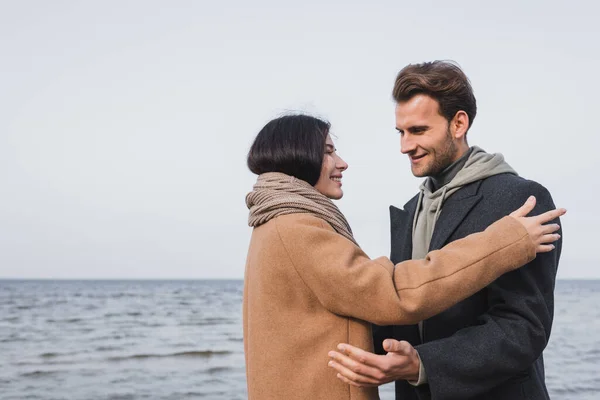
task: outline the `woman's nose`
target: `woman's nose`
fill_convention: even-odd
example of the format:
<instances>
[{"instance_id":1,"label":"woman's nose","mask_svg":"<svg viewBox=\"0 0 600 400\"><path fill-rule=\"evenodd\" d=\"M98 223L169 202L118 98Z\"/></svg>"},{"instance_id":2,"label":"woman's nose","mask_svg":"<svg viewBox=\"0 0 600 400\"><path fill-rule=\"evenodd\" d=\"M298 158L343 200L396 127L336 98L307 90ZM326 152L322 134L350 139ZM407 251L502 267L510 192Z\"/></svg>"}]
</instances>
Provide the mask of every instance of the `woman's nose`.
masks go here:
<instances>
[{"instance_id":1,"label":"woman's nose","mask_svg":"<svg viewBox=\"0 0 600 400\"><path fill-rule=\"evenodd\" d=\"M340 157L338 157L338 161L336 165L337 168L343 171L347 170L348 168L348 164Z\"/></svg>"}]
</instances>

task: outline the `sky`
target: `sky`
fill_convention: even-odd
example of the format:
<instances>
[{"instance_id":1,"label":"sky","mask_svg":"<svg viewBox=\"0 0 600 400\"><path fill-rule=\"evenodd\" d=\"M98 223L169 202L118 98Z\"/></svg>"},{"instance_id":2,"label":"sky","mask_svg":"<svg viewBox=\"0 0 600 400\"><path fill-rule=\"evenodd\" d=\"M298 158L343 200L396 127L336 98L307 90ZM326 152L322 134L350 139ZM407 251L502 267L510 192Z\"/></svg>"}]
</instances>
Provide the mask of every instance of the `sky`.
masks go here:
<instances>
[{"instance_id":1,"label":"sky","mask_svg":"<svg viewBox=\"0 0 600 400\"><path fill-rule=\"evenodd\" d=\"M350 165L344 176L344 198L337 203L348 219L362 248L372 257L389 254L389 204L401 207L416 193L421 180L411 175L408 158L400 153L391 92L396 73L407 64L440 59L456 60L471 80L478 103L478 114L469 133L469 143L501 154L524 177L538 181L550 190L556 204L569 210L563 220L564 240L558 278L600 278L594 228L600 224L597 208L600 139L598 133L600 50L599 5L592 1L506 1L500 2L448 1L250 1L38 1L0 1L0 278L48 278L167 279L242 278L250 235L244 198L257 178L246 168L246 155L256 134L269 120L287 112L307 112L330 120L338 152Z\"/></svg>"}]
</instances>

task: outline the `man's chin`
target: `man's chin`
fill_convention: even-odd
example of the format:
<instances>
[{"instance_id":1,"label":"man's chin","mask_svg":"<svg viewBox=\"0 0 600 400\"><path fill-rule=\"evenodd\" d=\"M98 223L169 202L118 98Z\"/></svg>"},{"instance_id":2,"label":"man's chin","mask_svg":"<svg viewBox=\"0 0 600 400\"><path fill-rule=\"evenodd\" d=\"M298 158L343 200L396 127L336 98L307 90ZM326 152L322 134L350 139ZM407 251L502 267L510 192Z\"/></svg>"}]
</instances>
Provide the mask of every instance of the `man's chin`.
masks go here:
<instances>
[{"instance_id":1,"label":"man's chin","mask_svg":"<svg viewBox=\"0 0 600 400\"><path fill-rule=\"evenodd\" d=\"M427 171L421 168L413 168L415 167L411 168L411 171L414 176L419 178L428 176L427 173Z\"/></svg>"}]
</instances>

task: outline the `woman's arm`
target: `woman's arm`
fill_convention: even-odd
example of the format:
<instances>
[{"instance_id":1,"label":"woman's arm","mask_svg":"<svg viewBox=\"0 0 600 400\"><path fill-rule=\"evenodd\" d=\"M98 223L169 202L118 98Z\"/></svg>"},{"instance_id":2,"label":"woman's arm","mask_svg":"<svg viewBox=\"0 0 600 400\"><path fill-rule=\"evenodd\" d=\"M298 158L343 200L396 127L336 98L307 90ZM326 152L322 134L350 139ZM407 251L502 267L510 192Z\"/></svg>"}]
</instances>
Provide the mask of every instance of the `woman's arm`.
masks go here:
<instances>
[{"instance_id":1,"label":"woman's arm","mask_svg":"<svg viewBox=\"0 0 600 400\"><path fill-rule=\"evenodd\" d=\"M386 256L370 260L364 252L350 241L338 234L324 220L305 214L295 214L278 218L277 227L282 242L296 270L304 282L315 294L324 307L334 313L369 321L380 325L393 324L412 324L437 314L482 289L503 274L519 267L535 258L536 246L522 224L512 217L506 217L495 223L483 232L471 235L430 253L423 260L410 260L397 264L395 268Z\"/></svg>"}]
</instances>

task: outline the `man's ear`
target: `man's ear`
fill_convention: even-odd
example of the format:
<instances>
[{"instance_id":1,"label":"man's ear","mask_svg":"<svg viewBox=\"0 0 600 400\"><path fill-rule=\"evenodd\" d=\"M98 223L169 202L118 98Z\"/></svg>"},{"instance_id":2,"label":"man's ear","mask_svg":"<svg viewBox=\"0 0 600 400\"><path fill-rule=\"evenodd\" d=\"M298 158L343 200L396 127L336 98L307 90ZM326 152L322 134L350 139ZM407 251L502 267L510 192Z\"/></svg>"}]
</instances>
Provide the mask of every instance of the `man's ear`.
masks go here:
<instances>
[{"instance_id":1,"label":"man's ear","mask_svg":"<svg viewBox=\"0 0 600 400\"><path fill-rule=\"evenodd\" d=\"M451 126L451 132L454 139L460 139L464 138L468 130L470 122L467 114L465 111L459 110L455 115L450 124Z\"/></svg>"}]
</instances>

